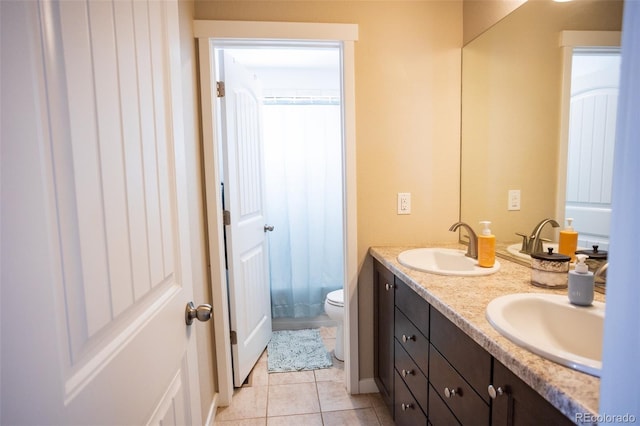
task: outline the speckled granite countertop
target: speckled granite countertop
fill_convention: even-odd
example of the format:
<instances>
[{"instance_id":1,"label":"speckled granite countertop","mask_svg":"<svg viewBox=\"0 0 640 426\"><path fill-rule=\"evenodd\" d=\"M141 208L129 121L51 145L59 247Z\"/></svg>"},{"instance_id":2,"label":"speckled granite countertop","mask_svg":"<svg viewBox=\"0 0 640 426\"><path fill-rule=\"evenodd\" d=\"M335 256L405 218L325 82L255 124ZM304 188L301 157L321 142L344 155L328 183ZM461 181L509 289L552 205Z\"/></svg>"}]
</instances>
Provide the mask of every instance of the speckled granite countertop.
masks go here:
<instances>
[{"instance_id":1,"label":"speckled granite countertop","mask_svg":"<svg viewBox=\"0 0 640 426\"><path fill-rule=\"evenodd\" d=\"M598 412L600 379L571 369L545 359L517 345L501 335L490 325L485 316L486 305L493 299L506 294L531 292L538 293L567 294L567 290L549 290L532 286L530 282L531 273L530 269L505 259L498 259L502 268L496 273L488 276L472 277L441 276L413 270L398 263L397 257L402 251L416 247L372 247L369 251L372 256L379 261L486 350L574 422L578 413L588 413L595 416ZM467 248L461 245L451 244L442 244L437 246L453 248ZM596 292L595 299L604 302L604 296Z\"/></svg>"}]
</instances>

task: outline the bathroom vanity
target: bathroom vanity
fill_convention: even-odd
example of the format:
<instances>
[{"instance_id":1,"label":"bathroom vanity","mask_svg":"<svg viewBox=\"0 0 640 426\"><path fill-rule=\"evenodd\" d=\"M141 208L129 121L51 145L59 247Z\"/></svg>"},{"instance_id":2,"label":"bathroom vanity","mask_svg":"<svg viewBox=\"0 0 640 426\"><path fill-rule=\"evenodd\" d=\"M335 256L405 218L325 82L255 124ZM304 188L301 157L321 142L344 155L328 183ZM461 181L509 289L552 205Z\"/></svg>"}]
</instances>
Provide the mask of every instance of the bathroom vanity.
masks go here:
<instances>
[{"instance_id":1,"label":"bathroom vanity","mask_svg":"<svg viewBox=\"0 0 640 426\"><path fill-rule=\"evenodd\" d=\"M554 363L521 348L498 333L485 318L486 305L494 298L506 294L531 292L561 294L567 290L547 290L531 286L529 268L507 261L502 262L502 269L494 275L475 277L444 276L425 273L402 266L397 260L397 255L408 247L376 247L369 250L374 259L374 296L375 302L374 341L375 379L381 394L394 418L396 425L441 424L496 425L583 424L581 420L597 414L599 387L599 379Z\"/></svg>"}]
</instances>

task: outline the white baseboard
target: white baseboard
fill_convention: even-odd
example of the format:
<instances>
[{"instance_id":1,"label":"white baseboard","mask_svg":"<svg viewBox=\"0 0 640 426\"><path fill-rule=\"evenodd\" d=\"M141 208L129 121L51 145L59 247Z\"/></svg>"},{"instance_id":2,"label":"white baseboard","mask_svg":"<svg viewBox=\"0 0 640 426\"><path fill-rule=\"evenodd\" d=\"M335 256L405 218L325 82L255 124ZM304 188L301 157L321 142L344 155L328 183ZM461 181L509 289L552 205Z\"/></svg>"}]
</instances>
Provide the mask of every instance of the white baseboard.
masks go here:
<instances>
[{"instance_id":1,"label":"white baseboard","mask_svg":"<svg viewBox=\"0 0 640 426\"><path fill-rule=\"evenodd\" d=\"M374 393L378 393L380 389L378 389L374 379L372 378L369 378L365 379L361 379L359 382L359 394Z\"/></svg>"},{"instance_id":2,"label":"white baseboard","mask_svg":"<svg viewBox=\"0 0 640 426\"><path fill-rule=\"evenodd\" d=\"M219 393L216 392L214 395L209 408L209 413L208 411L207 417L204 423L204 426L213 426L215 421L215 416L217 411L218 405L218 399Z\"/></svg>"}]
</instances>

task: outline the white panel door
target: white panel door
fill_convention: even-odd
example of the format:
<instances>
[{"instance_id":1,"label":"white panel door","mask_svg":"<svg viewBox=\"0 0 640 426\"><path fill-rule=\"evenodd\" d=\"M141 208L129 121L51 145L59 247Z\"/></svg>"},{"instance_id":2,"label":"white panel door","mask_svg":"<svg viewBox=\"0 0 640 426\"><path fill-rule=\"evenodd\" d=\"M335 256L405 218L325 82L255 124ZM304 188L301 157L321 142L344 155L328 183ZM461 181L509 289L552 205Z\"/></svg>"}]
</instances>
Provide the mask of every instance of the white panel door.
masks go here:
<instances>
[{"instance_id":1,"label":"white panel door","mask_svg":"<svg viewBox=\"0 0 640 426\"><path fill-rule=\"evenodd\" d=\"M184 321L185 305L192 297L181 103L177 4L173 1L101 1L2 2L2 401L0 424L93 424L91 425L200 424L197 366L193 360L195 341Z\"/></svg>"},{"instance_id":2,"label":"white panel door","mask_svg":"<svg viewBox=\"0 0 640 426\"><path fill-rule=\"evenodd\" d=\"M586 248L596 244L606 251L608 246L611 210L611 199L618 92L619 68L619 54L602 54L574 53L573 61L572 92L570 103L569 140L567 170L565 216L574 218L574 227L579 233L579 245Z\"/></svg>"},{"instance_id":3,"label":"white panel door","mask_svg":"<svg viewBox=\"0 0 640 426\"><path fill-rule=\"evenodd\" d=\"M236 333L236 342L232 347L234 386L241 386L271 338L271 314L268 249L265 233L262 135L260 116L259 82L227 53L223 52L221 56L221 77L225 85L225 95L221 100L221 107L225 194L225 207L230 213L230 224L226 227L231 329Z\"/></svg>"}]
</instances>

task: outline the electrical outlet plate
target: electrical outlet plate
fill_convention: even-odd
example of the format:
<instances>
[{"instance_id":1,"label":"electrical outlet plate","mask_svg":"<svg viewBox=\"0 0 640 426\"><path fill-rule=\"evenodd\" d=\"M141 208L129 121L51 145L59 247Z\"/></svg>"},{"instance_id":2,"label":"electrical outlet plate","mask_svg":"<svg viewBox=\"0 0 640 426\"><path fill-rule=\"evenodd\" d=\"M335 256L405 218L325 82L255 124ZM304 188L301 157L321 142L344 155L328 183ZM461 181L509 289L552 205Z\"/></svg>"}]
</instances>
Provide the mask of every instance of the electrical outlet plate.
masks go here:
<instances>
[{"instance_id":1,"label":"electrical outlet plate","mask_svg":"<svg viewBox=\"0 0 640 426\"><path fill-rule=\"evenodd\" d=\"M511 211L519 211L521 208L521 191L519 190L509 190L508 193L508 210Z\"/></svg>"},{"instance_id":2,"label":"electrical outlet plate","mask_svg":"<svg viewBox=\"0 0 640 426\"><path fill-rule=\"evenodd\" d=\"M411 193L397 193L397 215L407 215L411 213Z\"/></svg>"}]
</instances>

